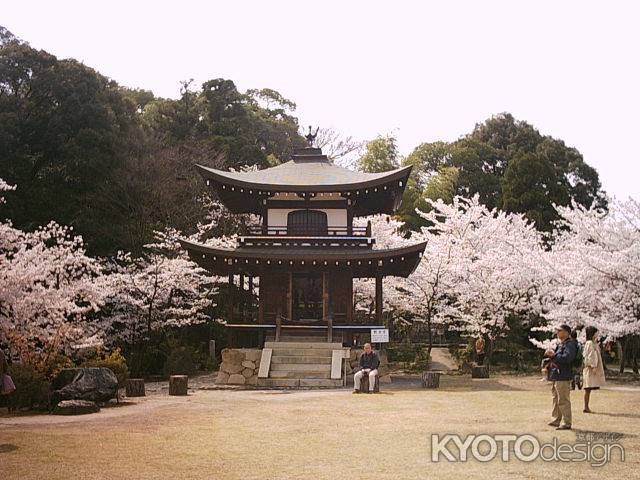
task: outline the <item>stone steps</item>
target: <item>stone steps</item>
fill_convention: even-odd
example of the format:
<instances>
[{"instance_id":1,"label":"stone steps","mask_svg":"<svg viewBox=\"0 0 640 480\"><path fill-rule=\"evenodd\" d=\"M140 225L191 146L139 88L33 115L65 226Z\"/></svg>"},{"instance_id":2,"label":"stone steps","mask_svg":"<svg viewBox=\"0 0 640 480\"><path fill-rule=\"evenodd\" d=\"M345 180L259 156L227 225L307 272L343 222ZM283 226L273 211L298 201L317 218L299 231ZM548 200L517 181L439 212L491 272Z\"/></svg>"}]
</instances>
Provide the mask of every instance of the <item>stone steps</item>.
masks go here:
<instances>
[{"instance_id":1,"label":"stone steps","mask_svg":"<svg viewBox=\"0 0 640 480\"><path fill-rule=\"evenodd\" d=\"M270 373L270 378L307 379L330 379L331 375L331 371L284 371L272 370Z\"/></svg>"},{"instance_id":2,"label":"stone steps","mask_svg":"<svg viewBox=\"0 0 640 480\"><path fill-rule=\"evenodd\" d=\"M264 348L270 348L274 350L289 349L298 349L329 350L329 351L334 350L342 349L342 344L336 342L332 343L322 342L281 342L265 342Z\"/></svg>"},{"instance_id":3,"label":"stone steps","mask_svg":"<svg viewBox=\"0 0 640 480\"><path fill-rule=\"evenodd\" d=\"M314 355L315 356L285 355L281 355L277 354L279 355L272 357L271 365L280 364L316 364L331 365L331 356L329 355L320 356Z\"/></svg>"},{"instance_id":4,"label":"stone steps","mask_svg":"<svg viewBox=\"0 0 640 480\"><path fill-rule=\"evenodd\" d=\"M272 349L273 353L273 357L301 357L299 358L308 357L316 357L331 358L332 354L332 350L328 349L327 350L315 349L311 350L311 349L298 348L294 349L282 348Z\"/></svg>"},{"instance_id":5,"label":"stone steps","mask_svg":"<svg viewBox=\"0 0 640 480\"><path fill-rule=\"evenodd\" d=\"M338 388L342 387L342 380L322 379L309 379L287 378L267 378L265 379L258 379L258 386L285 388L306 388L304 387L313 388Z\"/></svg>"},{"instance_id":6,"label":"stone steps","mask_svg":"<svg viewBox=\"0 0 640 480\"><path fill-rule=\"evenodd\" d=\"M313 364L286 363L273 363L272 361L271 371L296 371L319 372L330 371L331 367L331 363Z\"/></svg>"}]
</instances>

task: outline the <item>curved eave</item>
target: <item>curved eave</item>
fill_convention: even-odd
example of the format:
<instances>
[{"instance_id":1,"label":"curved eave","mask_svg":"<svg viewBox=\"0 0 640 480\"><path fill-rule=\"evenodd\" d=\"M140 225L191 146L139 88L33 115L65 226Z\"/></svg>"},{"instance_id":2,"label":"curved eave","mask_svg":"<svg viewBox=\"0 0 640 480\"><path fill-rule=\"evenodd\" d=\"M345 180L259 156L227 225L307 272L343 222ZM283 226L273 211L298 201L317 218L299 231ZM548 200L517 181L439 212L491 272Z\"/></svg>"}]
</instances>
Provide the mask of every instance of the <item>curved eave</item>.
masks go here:
<instances>
[{"instance_id":1,"label":"curved eave","mask_svg":"<svg viewBox=\"0 0 640 480\"><path fill-rule=\"evenodd\" d=\"M217 193L220 199L232 213L251 213L260 214L263 207L262 201L277 192L298 193L340 193L354 201L354 216L362 216L380 213L387 214L393 214L400 205L403 193L413 166L407 166L381 174L367 180L351 182L328 184L282 184L264 183L237 178L233 172L227 172L196 164L197 169L201 175Z\"/></svg>"},{"instance_id":2,"label":"curved eave","mask_svg":"<svg viewBox=\"0 0 640 480\"><path fill-rule=\"evenodd\" d=\"M217 275L243 273L257 276L266 272L282 270L308 270L349 269L354 277L370 278L378 275L408 277L419 264L426 242L393 249L339 250L301 248L284 250L280 248L250 248L230 249L216 248L182 239L180 244L188 251L190 258L200 266Z\"/></svg>"}]
</instances>

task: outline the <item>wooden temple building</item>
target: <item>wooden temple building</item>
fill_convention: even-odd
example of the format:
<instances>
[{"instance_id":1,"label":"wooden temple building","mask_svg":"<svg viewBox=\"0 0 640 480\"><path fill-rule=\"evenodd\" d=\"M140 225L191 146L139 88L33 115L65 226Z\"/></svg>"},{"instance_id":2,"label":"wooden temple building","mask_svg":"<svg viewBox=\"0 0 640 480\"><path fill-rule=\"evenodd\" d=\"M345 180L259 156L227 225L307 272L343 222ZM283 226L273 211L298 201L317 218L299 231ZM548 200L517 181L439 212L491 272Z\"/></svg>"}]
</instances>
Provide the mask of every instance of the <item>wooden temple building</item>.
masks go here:
<instances>
[{"instance_id":1,"label":"wooden temple building","mask_svg":"<svg viewBox=\"0 0 640 480\"><path fill-rule=\"evenodd\" d=\"M182 242L193 261L215 274L229 277L226 326L236 346L264 347L279 342L324 342L334 345L350 345L356 333L384 327L382 278L389 275L406 277L417 267L425 245L421 244L391 249L376 249L370 226L354 226L354 218L377 214L393 214L400 204L411 166L381 173L357 172L334 165L318 148L308 147L296 150L290 161L265 170L246 172L228 172L197 165L198 170L221 201L232 213L259 215L262 223L239 237L236 248L223 249L187 241ZM371 315L357 314L354 308L353 278L375 278L375 312ZM234 307L241 294L248 290L252 299L257 295L257 308L239 311Z\"/></svg>"}]
</instances>

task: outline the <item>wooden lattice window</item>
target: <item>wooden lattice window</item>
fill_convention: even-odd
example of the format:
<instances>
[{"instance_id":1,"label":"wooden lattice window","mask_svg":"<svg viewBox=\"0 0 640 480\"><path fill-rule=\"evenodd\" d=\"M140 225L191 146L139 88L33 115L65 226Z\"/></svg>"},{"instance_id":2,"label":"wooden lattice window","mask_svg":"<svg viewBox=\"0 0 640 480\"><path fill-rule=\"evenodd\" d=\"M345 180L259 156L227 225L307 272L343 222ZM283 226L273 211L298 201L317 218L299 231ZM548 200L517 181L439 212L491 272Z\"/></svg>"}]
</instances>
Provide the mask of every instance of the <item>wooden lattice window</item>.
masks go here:
<instances>
[{"instance_id":1,"label":"wooden lattice window","mask_svg":"<svg viewBox=\"0 0 640 480\"><path fill-rule=\"evenodd\" d=\"M328 229L327 213L316 210L296 210L288 213L287 230L288 235L311 236L318 236L327 235Z\"/></svg>"}]
</instances>

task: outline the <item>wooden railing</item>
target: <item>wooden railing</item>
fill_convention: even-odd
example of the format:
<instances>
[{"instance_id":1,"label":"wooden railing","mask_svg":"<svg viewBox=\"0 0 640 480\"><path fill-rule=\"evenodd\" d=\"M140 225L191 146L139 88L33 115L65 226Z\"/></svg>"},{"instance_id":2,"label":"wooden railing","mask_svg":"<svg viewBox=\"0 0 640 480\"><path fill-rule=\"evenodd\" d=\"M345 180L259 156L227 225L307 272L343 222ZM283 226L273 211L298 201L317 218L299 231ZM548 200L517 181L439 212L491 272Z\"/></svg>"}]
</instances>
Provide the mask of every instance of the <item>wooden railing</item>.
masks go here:
<instances>
[{"instance_id":1,"label":"wooden railing","mask_svg":"<svg viewBox=\"0 0 640 480\"><path fill-rule=\"evenodd\" d=\"M325 228L312 227L305 229L298 226L294 228L285 226L249 226L246 236L263 236L267 235L282 236L309 237L371 237L371 227L370 223L366 226L329 226Z\"/></svg>"}]
</instances>

